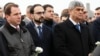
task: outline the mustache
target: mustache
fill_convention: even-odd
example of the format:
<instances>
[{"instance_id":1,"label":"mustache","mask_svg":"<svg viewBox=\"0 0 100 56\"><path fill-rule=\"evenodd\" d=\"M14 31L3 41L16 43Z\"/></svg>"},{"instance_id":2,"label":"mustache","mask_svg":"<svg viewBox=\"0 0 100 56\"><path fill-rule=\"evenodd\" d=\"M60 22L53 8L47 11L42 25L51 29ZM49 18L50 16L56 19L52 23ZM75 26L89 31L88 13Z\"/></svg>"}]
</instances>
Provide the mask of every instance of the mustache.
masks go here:
<instances>
[{"instance_id":1,"label":"mustache","mask_svg":"<svg viewBox=\"0 0 100 56\"><path fill-rule=\"evenodd\" d=\"M40 17L38 20L34 19L35 22L39 23L43 23L44 21L44 17Z\"/></svg>"}]
</instances>

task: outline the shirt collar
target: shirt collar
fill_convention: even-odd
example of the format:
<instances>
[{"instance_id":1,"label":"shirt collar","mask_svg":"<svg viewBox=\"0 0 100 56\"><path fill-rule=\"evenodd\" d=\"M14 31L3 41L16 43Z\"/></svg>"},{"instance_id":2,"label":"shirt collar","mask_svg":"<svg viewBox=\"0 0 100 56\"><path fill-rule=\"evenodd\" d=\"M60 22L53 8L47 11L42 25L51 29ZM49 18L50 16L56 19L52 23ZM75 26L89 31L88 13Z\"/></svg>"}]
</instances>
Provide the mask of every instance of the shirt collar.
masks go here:
<instances>
[{"instance_id":1,"label":"shirt collar","mask_svg":"<svg viewBox=\"0 0 100 56\"><path fill-rule=\"evenodd\" d=\"M68 19L75 25L80 24L78 23L77 23L71 18Z\"/></svg>"},{"instance_id":2,"label":"shirt collar","mask_svg":"<svg viewBox=\"0 0 100 56\"><path fill-rule=\"evenodd\" d=\"M42 28L43 23L42 23L39 25L35 23L34 22L35 26L36 27L41 26Z\"/></svg>"},{"instance_id":3,"label":"shirt collar","mask_svg":"<svg viewBox=\"0 0 100 56\"><path fill-rule=\"evenodd\" d=\"M16 28L17 27L12 24L9 25L16 29ZM18 24L17 28L20 28Z\"/></svg>"}]
</instances>

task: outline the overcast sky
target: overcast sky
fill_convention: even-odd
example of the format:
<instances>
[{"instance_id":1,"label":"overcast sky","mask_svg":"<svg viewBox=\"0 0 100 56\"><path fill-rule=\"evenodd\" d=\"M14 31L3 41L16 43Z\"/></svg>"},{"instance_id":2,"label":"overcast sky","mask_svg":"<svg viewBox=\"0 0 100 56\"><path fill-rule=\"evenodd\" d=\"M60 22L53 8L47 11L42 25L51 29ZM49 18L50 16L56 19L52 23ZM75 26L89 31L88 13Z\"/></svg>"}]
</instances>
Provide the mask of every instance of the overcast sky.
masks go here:
<instances>
[{"instance_id":1,"label":"overcast sky","mask_svg":"<svg viewBox=\"0 0 100 56\"><path fill-rule=\"evenodd\" d=\"M21 10L22 14L25 14L26 7L29 5L33 5L37 3L44 5L45 4L50 4L54 6L54 8L55 12L60 14L63 9L68 7L69 2L73 0L0 0L0 6L2 7L8 2L13 2L19 5L19 6ZM85 7L86 5L86 3L90 3L90 6L91 10L95 11L94 10L95 8L100 6L100 0L78 0L81 1L83 4L84 2Z\"/></svg>"}]
</instances>

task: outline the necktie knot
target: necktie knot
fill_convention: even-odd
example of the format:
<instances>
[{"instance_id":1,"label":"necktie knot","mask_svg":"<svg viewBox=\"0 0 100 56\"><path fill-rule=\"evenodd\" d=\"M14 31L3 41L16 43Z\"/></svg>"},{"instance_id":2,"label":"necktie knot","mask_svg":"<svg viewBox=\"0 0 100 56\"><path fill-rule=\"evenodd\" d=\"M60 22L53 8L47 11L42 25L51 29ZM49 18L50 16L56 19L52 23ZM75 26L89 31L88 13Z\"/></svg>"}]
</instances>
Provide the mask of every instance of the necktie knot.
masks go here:
<instances>
[{"instance_id":1,"label":"necktie knot","mask_svg":"<svg viewBox=\"0 0 100 56\"><path fill-rule=\"evenodd\" d=\"M77 30L81 31L80 26L80 24L76 24L75 26Z\"/></svg>"},{"instance_id":2,"label":"necktie knot","mask_svg":"<svg viewBox=\"0 0 100 56\"><path fill-rule=\"evenodd\" d=\"M17 29L15 30L20 31L20 28L18 27L15 28Z\"/></svg>"},{"instance_id":3,"label":"necktie knot","mask_svg":"<svg viewBox=\"0 0 100 56\"><path fill-rule=\"evenodd\" d=\"M41 31L41 26L36 27Z\"/></svg>"}]
</instances>

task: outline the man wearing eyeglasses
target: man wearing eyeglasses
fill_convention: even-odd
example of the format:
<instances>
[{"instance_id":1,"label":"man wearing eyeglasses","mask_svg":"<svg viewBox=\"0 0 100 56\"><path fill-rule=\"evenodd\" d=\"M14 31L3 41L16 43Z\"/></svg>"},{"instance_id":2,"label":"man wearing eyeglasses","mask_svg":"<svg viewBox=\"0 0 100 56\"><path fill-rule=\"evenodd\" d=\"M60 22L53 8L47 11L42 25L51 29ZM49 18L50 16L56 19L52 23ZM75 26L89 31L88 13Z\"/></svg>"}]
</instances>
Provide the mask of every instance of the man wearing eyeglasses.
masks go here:
<instances>
[{"instance_id":1,"label":"man wearing eyeglasses","mask_svg":"<svg viewBox=\"0 0 100 56\"><path fill-rule=\"evenodd\" d=\"M32 22L31 22L26 26L30 32L34 41L36 47L37 46L44 48L43 49L43 53L40 53L39 56L52 56L51 53L52 47L51 49L52 45L52 36L51 29L47 26L44 24L43 25L44 17L44 10L41 4L37 4L33 5L30 11L31 15L33 19Z\"/></svg>"}]
</instances>

